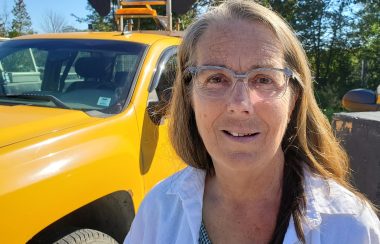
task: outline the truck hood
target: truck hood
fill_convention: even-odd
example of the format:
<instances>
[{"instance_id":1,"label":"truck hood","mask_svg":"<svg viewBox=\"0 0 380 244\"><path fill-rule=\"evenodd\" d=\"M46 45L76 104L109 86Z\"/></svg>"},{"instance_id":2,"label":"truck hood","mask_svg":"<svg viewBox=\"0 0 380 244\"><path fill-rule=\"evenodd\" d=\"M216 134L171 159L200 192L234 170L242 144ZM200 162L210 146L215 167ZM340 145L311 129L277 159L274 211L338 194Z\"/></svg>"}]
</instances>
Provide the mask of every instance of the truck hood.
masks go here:
<instances>
[{"instance_id":1,"label":"truck hood","mask_svg":"<svg viewBox=\"0 0 380 244\"><path fill-rule=\"evenodd\" d=\"M62 109L37 107L21 105L19 106L0 106L0 147L2 147L22 141L55 132L97 119L89 116L85 113L81 111Z\"/></svg>"}]
</instances>

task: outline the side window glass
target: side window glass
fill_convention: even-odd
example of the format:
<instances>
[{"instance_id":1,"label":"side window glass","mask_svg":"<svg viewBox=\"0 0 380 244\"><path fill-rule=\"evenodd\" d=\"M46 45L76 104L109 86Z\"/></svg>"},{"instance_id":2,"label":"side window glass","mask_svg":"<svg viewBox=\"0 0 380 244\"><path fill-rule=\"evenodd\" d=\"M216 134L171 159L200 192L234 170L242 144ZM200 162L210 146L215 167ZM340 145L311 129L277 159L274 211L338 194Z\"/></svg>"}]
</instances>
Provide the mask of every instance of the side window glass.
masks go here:
<instances>
[{"instance_id":1,"label":"side window glass","mask_svg":"<svg viewBox=\"0 0 380 244\"><path fill-rule=\"evenodd\" d=\"M176 77L177 59L176 55L175 50L172 50L168 56L163 58L157 68L158 74L153 81L153 86L149 94L148 103L148 112L153 122L157 124L160 124L162 118L166 115L169 103L171 98L172 92L172 87Z\"/></svg>"},{"instance_id":2,"label":"side window glass","mask_svg":"<svg viewBox=\"0 0 380 244\"><path fill-rule=\"evenodd\" d=\"M1 81L2 87L7 94L18 94L30 91L30 90L37 91L41 89L41 83L42 71L39 66L39 61L44 59L43 53L40 54L39 51L32 48L29 48L20 50L9 55L0 60Z\"/></svg>"},{"instance_id":3,"label":"side window glass","mask_svg":"<svg viewBox=\"0 0 380 244\"><path fill-rule=\"evenodd\" d=\"M2 60L2 64L5 71L10 72L36 72L36 65L33 54L32 50L29 47L28 49L24 49L14 53L6 57Z\"/></svg>"},{"instance_id":4,"label":"side window glass","mask_svg":"<svg viewBox=\"0 0 380 244\"><path fill-rule=\"evenodd\" d=\"M131 88L134 76L136 71L136 67L138 66L138 60L135 55L131 54L123 54L121 55L117 55L116 57L114 70L113 75L113 82L118 91L117 92L119 95L125 90L129 91Z\"/></svg>"}]
</instances>

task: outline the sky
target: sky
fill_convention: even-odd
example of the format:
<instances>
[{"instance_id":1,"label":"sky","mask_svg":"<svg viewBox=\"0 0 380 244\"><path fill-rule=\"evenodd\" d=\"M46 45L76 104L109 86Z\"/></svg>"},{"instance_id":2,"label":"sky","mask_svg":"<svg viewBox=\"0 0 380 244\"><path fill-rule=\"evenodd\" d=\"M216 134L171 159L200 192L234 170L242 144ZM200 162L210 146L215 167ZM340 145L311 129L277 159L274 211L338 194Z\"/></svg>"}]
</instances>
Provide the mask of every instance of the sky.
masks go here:
<instances>
[{"instance_id":1,"label":"sky","mask_svg":"<svg viewBox=\"0 0 380 244\"><path fill-rule=\"evenodd\" d=\"M70 15L74 14L79 17L85 17L88 12L86 9L87 4L87 0L57 0L59 1L51 0L24 0L28 12L31 18L32 22L32 26L33 30L39 33L43 33L41 26L43 21L43 17L46 12L51 11L64 17L68 25L74 26L75 28L82 29L87 29L87 24L81 24L76 22L75 18ZM3 11L5 4L10 13L14 5L14 0L0 0L0 11Z\"/></svg>"}]
</instances>

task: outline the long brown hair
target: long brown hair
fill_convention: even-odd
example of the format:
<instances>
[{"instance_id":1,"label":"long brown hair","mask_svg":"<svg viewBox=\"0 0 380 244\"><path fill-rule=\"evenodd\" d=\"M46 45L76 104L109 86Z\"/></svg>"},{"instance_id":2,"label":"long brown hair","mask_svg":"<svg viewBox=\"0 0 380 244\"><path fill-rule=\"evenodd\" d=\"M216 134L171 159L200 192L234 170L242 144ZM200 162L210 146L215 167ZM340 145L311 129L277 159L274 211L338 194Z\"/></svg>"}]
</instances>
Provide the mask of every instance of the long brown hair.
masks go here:
<instances>
[{"instance_id":1,"label":"long brown hair","mask_svg":"<svg viewBox=\"0 0 380 244\"><path fill-rule=\"evenodd\" d=\"M264 23L271 29L283 46L286 65L296 72L298 79L291 82L291 89L299 96L283 139L282 146L285 156L285 167L283 185L286 190L282 200L279 219L289 219L292 214L295 222L297 236L301 241L305 241L302 229L301 220L304 212L305 204L304 190L302 186L303 182L303 171L306 163L310 171L324 178L332 179L349 189L361 199L365 200L364 196L357 192L349 183L349 163L347 155L334 136L329 122L318 106L314 96L311 72L305 52L291 27L282 18L272 11L252 1L244 0L229 0L203 15L188 28L178 51L178 70L169 111L170 115L169 134L172 143L177 153L187 164L200 169L204 169L210 176L214 173L211 159L197 130L194 113L191 106L191 78L185 72L186 68L195 64L195 56L198 40L208 28L212 24L218 21L230 19ZM284 222L277 222L275 233L283 233L287 226ZM275 235L272 241L276 242Z\"/></svg>"}]
</instances>

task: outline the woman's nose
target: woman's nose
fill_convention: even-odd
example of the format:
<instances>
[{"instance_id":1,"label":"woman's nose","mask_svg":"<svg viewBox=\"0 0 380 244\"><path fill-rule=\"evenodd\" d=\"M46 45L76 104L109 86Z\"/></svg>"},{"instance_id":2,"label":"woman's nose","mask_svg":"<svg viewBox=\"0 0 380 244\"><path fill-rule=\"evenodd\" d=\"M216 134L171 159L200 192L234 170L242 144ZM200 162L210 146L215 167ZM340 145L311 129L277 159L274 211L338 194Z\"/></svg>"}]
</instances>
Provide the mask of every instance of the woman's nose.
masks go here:
<instances>
[{"instance_id":1,"label":"woman's nose","mask_svg":"<svg viewBox=\"0 0 380 244\"><path fill-rule=\"evenodd\" d=\"M226 99L228 99L228 105L227 103L228 111L231 113L244 113L249 114L253 112L253 103L251 99L251 96L250 91L244 82L245 81L238 79L240 80L237 80L234 86L231 91L230 96Z\"/></svg>"}]
</instances>

